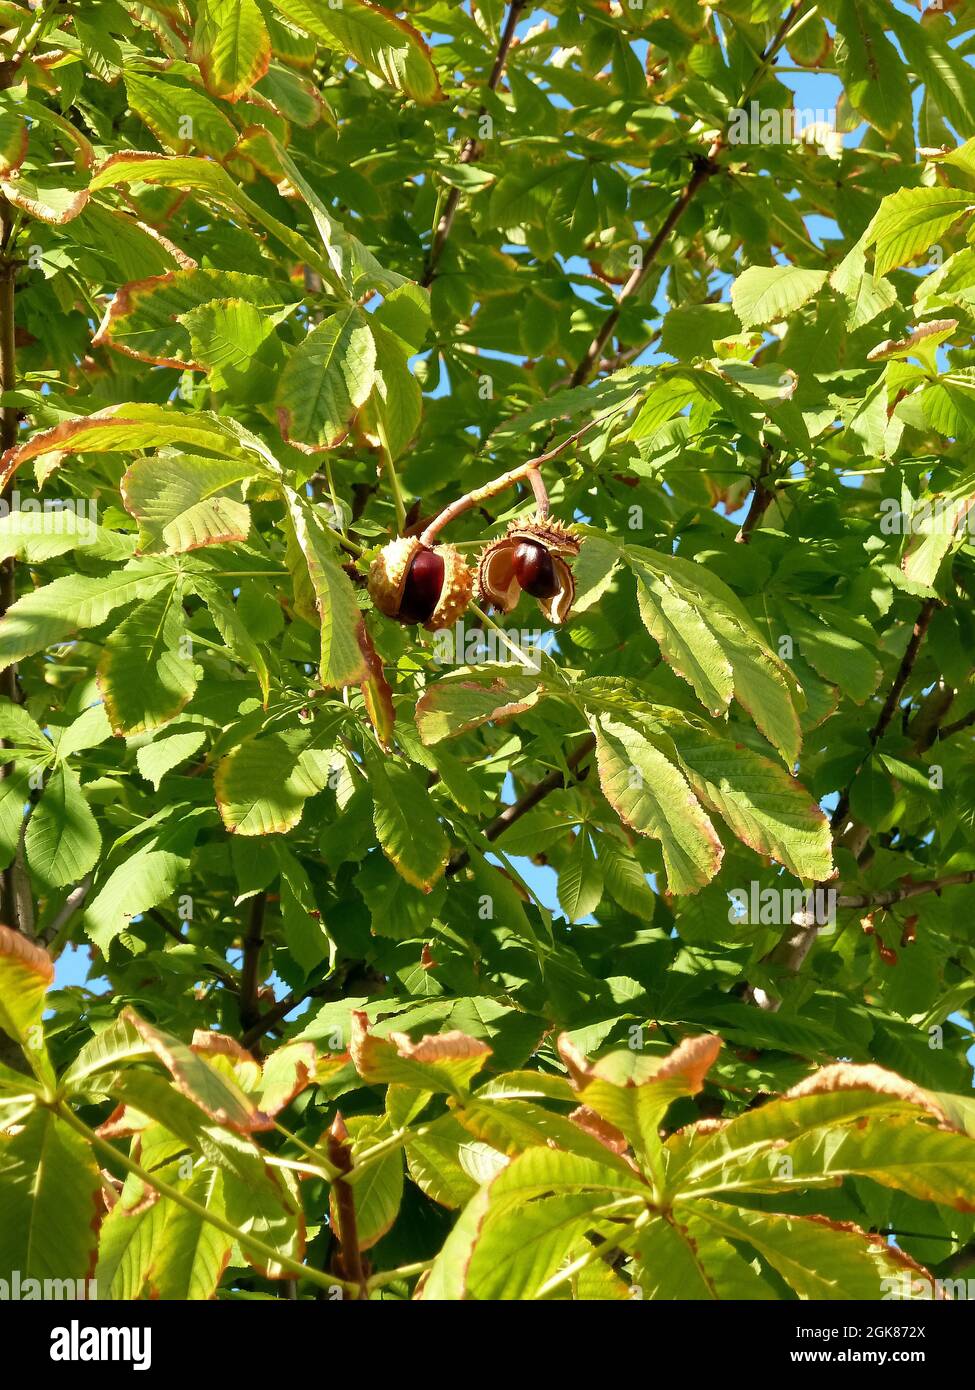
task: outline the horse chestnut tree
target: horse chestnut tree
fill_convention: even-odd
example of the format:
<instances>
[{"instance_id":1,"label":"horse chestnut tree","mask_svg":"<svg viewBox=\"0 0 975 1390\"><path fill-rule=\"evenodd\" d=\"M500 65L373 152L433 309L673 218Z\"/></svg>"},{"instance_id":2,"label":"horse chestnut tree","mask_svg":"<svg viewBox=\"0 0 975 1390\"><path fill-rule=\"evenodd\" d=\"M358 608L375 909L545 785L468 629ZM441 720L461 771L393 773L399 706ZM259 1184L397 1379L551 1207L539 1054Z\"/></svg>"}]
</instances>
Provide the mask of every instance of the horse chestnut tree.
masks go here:
<instances>
[{"instance_id":1,"label":"horse chestnut tree","mask_svg":"<svg viewBox=\"0 0 975 1390\"><path fill-rule=\"evenodd\" d=\"M973 467L975 12L965 3L919 10L885 0L438 4L413 0L396 11L362 0L5 1L0 6L0 470L0 1280L78 1280L103 1300L237 1300L258 1323L263 1300L763 1300L766 1304L937 1296L972 1257L975 1203L972 1047L975 753Z\"/></svg>"}]
</instances>

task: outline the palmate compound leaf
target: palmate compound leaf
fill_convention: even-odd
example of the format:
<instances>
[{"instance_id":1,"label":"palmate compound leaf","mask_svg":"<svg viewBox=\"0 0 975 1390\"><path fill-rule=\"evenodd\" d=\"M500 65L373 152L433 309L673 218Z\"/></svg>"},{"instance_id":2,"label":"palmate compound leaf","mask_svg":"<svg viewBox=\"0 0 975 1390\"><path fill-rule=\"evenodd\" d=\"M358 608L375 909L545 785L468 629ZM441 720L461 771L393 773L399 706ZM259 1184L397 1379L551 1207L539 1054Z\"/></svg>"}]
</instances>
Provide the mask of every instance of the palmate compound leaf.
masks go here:
<instances>
[{"instance_id":1,"label":"palmate compound leaf","mask_svg":"<svg viewBox=\"0 0 975 1390\"><path fill-rule=\"evenodd\" d=\"M814 1073L784 1096L727 1121L703 1121L661 1139L659 1126L671 1101L699 1090L720 1046L717 1037L688 1038L666 1058L624 1051L590 1062L564 1036L558 1044L582 1107L572 1115L581 1138L575 1145L562 1129L523 1125L514 1158L470 1200L419 1293L422 1298L536 1298L567 1294L578 1271L615 1250L630 1258L624 1269L648 1298L779 1298L782 1280L802 1299L907 1297L913 1280L931 1283L926 1271L879 1235L818 1216L788 1215L765 1209L774 1197L856 1176L969 1212L975 1205L974 1139L944 1127L947 1112L940 1098L879 1067L834 1064ZM508 1082L511 1109L531 1107ZM604 1162L582 1149L596 1139L604 1148ZM475 1098L506 1087L502 1077ZM462 1121L473 1101L456 1111Z\"/></svg>"},{"instance_id":2,"label":"palmate compound leaf","mask_svg":"<svg viewBox=\"0 0 975 1390\"><path fill-rule=\"evenodd\" d=\"M602 714L593 718L598 774L604 796L629 827L660 842L667 878L667 892L692 894L709 882L719 870L723 854L722 844L711 822L680 769L639 731Z\"/></svg>"},{"instance_id":3,"label":"palmate compound leaf","mask_svg":"<svg viewBox=\"0 0 975 1390\"><path fill-rule=\"evenodd\" d=\"M670 666L689 683L711 714L724 714L733 695L790 767L795 763L801 740L797 703L803 698L782 660L774 653L733 591L702 564L629 545L622 554L636 575L638 601L642 619Z\"/></svg>"},{"instance_id":4,"label":"palmate compound leaf","mask_svg":"<svg viewBox=\"0 0 975 1390\"><path fill-rule=\"evenodd\" d=\"M626 1243L634 1257L633 1277L645 1298L701 1300L768 1300L779 1296L773 1282L756 1272L752 1262L756 1255L782 1279L800 1299L877 1301L898 1289L904 1297L913 1279L926 1272L880 1234L869 1234L851 1223L737 1208L728 1203L707 1201L691 1204L677 1203L668 1219L655 1218L633 1243Z\"/></svg>"}]
</instances>

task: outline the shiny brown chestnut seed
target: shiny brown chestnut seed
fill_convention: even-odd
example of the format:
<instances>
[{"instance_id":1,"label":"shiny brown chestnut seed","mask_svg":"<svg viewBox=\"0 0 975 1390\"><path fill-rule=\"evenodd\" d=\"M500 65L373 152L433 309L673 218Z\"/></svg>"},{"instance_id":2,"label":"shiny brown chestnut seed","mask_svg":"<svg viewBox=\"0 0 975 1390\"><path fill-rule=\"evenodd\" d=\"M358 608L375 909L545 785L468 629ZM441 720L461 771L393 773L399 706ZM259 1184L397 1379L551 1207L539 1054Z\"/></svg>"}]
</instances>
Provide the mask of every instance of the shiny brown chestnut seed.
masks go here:
<instances>
[{"instance_id":1,"label":"shiny brown chestnut seed","mask_svg":"<svg viewBox=\"0 0 975 1390\"><path fill-rule=\"evenodd\" d=\"M543 545L530 541L522 541L516 547L513 558L514 572L519 584L524 591L536 599L547 599L552 597L559 591L559 582L555 572L551 554Z\"/></svg>"},{"instance_id":2,"label":"shiny brown chestnut seed","mask_svg":"<svg viewBox=\"0 0 975 1390\"><path fill-rule=\"evenodd\" d=\"M443 589L445 568L443 557L428 549L420 549L410 564L400 605L399 618L403 623L423 623L430 619L436 607Z\"/></svg>"}]
</instances>

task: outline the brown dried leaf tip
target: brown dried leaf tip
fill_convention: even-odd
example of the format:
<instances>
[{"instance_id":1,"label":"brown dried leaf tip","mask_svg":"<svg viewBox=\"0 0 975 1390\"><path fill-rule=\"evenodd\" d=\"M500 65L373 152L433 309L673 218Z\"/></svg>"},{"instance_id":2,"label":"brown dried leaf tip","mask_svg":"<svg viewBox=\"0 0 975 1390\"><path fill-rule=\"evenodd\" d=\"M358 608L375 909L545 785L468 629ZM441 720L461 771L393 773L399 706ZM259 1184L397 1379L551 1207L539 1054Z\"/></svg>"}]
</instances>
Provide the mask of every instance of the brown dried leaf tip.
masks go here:
<instances>
[{"instance_id":1,"label":"brown dried leaf tip","mask_svg":"<svg viewBox=\"0 0 975 1390\"><path fill-rule=\"evenodd\" d=\"M571 530L553 519L531 523L513 522L505 536L489 545L481 556L478 572L478 591L483 600L506 614L516 606L523 590L536 599L546 620L558 624L564 622L569 615L575 595L575 586L570 564L579 553L580 543Z\"/></svg>"},{"instance_id":2,"label":"brown dried leaf tip","mask_svg":"<svg viewBox=\"0 0 975 1390\"><path fill-rule=\"evenodd\" d=\"M400 537L383 547L372 563L368 578L368 589L375 606L386 616L406 624L421 623L430 631L452 626L468 606L473 592L474 574L452 545L441 545L431 548L423 545L418 537Z\"/></svg>"}]
</instances>

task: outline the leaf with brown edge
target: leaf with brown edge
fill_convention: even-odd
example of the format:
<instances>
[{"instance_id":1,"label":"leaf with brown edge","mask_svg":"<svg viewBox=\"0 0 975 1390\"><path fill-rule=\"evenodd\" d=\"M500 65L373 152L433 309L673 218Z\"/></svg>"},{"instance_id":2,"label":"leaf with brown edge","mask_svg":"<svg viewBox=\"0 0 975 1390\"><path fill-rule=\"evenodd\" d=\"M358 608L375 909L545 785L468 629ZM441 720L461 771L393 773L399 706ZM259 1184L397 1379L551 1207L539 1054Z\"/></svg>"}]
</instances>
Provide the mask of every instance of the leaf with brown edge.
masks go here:
<instances>
[{"instance_id":1,"label":"leaf with brown edge","mask_svg":"<svg viewBox=\"0 0 975 1390\"><path fill-rule=\"evenodd\" d=\"M322 684L328 687L342 687L368 680L371 675L360 632L363 620L354 589L337 556L335 539L318 517L295 492L288 488L286 493L290 523L300 558L296 555L292 558L300 565L302 560L312 589L320 627L320 653L319 674Z\"/></svg>"},{"instance_id":2,"label":"leaf with brown edge","mask_svg":"<svg viewBox=\"0 0 975 1390\"><path fill-rule=\"evenodd\" d=\"M178 1039L147 1022L130 1008L126 1008L121 1016L134 1027L172 1077L176 1090L192 1102L219 1125L242 1134L273 1128L270 1117L262 1113L234 1083L222 1076L197 1053Z\"/></svg>"},{"instance_id":3,"label":"leaf with brown edge","mask_svg":"<svg viewBox=\"0 0 975 1390\"><path fill-rule=\"evenodd\" d=\"M29 132L27 123L20 111L9 108L0 112L0 177L7 177L21 166L26 156L29 143Z\"/></svg>"},{"instance_id":4,"label":"leaf with brown edge","mask_svg":"<svg viewBox=\"0 0 975 1390\"><path fill-rule=\"evenodd\" d=\"M222 1074L230 1078L236 1086L249 1095L258 1090L262 1075L262 1067L255 1057L234 1038L229 1035L211 1030L196 1029L190 1045L191 1051L205 1058Z\"/></svg>"},{"instance_id":5,"label":"leaf with brown edge","mask_svg":"<svg viewBox=\"0 0 975 1390\"><path fill-rule=\"evenodd\" d=\"M181 369L205 370L205 364L194 361L189 331L180 321L180 317L216 299L241 297L258 309L276 310L298 297L285 283L250 274L196 266L191 262L190 267L122 285L117 291L99 326L93 341L93 346L108 346L133 359Z\"/></svg>"},{"instance_id":6,"label":"leaf with brown edge","mask_svg":"<svg viewBox=\"0 0 975 1390\"><path fill-rule=\"evenodd\" d=\"M613 1052L592 1064L579 1050L568 1035L563 1033L558 1037L558 1051L569 1072L570 1079L583 1103L583 1111L591 1112L610 1129L606 1133L624 1136L643 1170L661 1176L662 1146L658 1130L668 1108L675 1099L699 1093L721 1047L721 1039L710 1034L687 1038L663 1058L626 1051ZM582 1127L591 1133L594 1121Z\"/></svg>"},{"instance_id":7,"label":"leaf with brown edge","mask_svg":"<svg viewBox=\"0 0 975 1390\"><path fill-rule=\"evenodd\" d=\"M943 1125L949 1125L950 1121L938 1097L909 1080L892 1071L873 1063L865 1064L838 1062L821 1068L784 1093L782 1099L787 1100L802 1096L832 1093L842 1091L868 1090L879 1096L887 1096L927 1111Z\"/></svg>"},{"instance_id":8,"label":"leaf with brown edge","mask_svg":"<svg viewBox=\"0 0 975 1390\"><path fill-rule=\"evenodd\" d=\"M91 415L65 421L33 435L31 439L7 450L0 461L0 486L4 486L23 463L50 454L55 467L69 454L115 452L157 448L164 444L178 442L191 444L226 455L235 448L227 432L216 420L201 413L183 413L171 407L130 402L110 406Z\"/></svg>"},{"instance_id":9,"label":"leaf with brown edge","mask_svg":"<svg viewBox=\"0 0 975 1390\"><path fill-rule=\"evenodd\" d=\"M89 201L90 192L88 187L40 187L33 174L26 174L20 169L16 177L0 179L0 190L8 201L30 217L49 225L60 226L67 224L80 214Z\"/></svg>"},{"instance_id":10,"label":"leaf with brown edge","mask_svg":"<svg viewBox=\"0 0 975 1390\"><path fill-rule=\"evenodd\" d=\"M190 57L200 68L207 91L232 102L240 100L268 71L272 55L271 42L257 0L199 0Z\"/></svg>"},{"instance_id":11,"label":"leaf with brown edge","mask_svg":"<svg viewBox=\"0 0 975 1390\"><path fill-rule=\"evenodd\" d=\"M415 719L422 742L428 746L473 730L488 722L499 723L531 709L543 696L536 676L513 673L483 681L452 676L428 686L416 704Z\"/></svg>"},{"instance_id":12,"label":"leaf with brown edge","mask_svg":"<svg viewBox=\"0 0 975 1390\"><path fill-rule=\"evenodd\" d=\"M368 673L361 686L366 711L380 745L386 753L391 751L395 719L392 690L385 675L383 665L364 620L360 620L357 630L357 638Z\"/></svg>"},{"instance_id":13,"label":"leaf with brown edge","mask_svg":"<svg viewBox=\"0 0 975 1390\"><path fill-rule=\"evenodd\" d=\"M46 951L6 925L0 925L0 1027L12 1038L26 1046L30 1043L34 1030L41 1026L45 996L54 979L54 967L50 957Z\"/></svg>"},{"instance_id":14,"label":"leaf with brown edge","mask_svg":"<svg viewBox=\"0 0 975 1390\"><path fill-rule=\"evenodd\" d=\"M272 1117L284 1110L307 1086L320 1080L318 1069L318 1055L313 1043L296 1041L283 1045L265 1059L258 1100L262 1112Z\"/></svg>"},{"instance_id":15,"label":"leaf with brown edge","mask_svg":"<svg viewBox=\"0 0 975 1390\"><path fill-rule=\"evenodd\" d=\"M350 1053L357 1070L364 1081L395 1083L459 1096L466 1094L472 1079L482 1068L492 1051L488 1045L457 1030L423 1037L415 1044L403 1033L391 1032L388 1038L382 1038L369 1031L368 1017L363 1011L353 1011Z\"/></svg>"},{"instance_id":16,"label":"leaf with brown edge","mask_svg":"<svg viewBox=\"0 0 975 1390\"><path fill-rule=\"evenodd\" d=\"M684 776L683 772L641 733L627 725L600 716L593 721L599 779L604 796L627 826L660 842L669 893L692 894L712 880L720 868L724 851L716 830Z\"/></svg>"}]
</instances>

